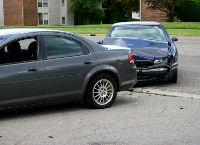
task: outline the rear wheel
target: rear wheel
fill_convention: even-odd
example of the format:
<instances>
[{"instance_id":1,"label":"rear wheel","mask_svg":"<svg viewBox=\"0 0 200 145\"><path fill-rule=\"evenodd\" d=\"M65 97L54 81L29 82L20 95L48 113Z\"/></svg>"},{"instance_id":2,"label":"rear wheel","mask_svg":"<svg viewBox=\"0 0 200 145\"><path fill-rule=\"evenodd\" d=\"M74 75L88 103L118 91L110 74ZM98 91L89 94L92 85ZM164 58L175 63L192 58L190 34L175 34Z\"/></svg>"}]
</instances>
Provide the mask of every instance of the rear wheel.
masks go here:
<instances>
[{"instance_id":1,"label":"rear wheel","mask_svg":"<svg viewBox=\"0 0 200 145\"><path fill-rule=\"evenodd\" d=\"M177 68L174 73L172 77L173 78L169 78L168 81L172 83L177 83L178 77L178 68Z\"/></svg>"},{"instance_id":2,"label":"rear wheel","mask_svg":"<svg viewBox=\"0 0 200 145\"><path fill-rule=\"evenodd\" d=\"M85 97L85 103L89 105L90 107L98 109L101 109L109 107L113 104L116 98L117 94L117 87L116 83L113 78L109 75L105 74L101 74L92 79L87 88L86 94Z\"/></svg>"}]
</instances>

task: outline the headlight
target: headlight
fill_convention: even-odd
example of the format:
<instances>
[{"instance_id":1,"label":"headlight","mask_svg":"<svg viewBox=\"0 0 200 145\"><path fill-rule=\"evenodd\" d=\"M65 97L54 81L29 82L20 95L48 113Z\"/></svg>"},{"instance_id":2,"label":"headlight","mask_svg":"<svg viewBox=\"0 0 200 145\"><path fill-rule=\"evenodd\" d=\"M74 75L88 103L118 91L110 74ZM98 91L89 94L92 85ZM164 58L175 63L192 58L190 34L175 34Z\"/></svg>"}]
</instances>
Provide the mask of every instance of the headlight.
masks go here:
<instances>
[{"instance_id":1,"label":"headlight","mask_svg":"<svg viewBox=\"0 0 200 145\"><path fill-rule=\"evenodd\" d=\"M154 65L163 64L167 64L167 58L162 58L160 59L155 59L154 61Z\"/></svg>"}]
</instances>

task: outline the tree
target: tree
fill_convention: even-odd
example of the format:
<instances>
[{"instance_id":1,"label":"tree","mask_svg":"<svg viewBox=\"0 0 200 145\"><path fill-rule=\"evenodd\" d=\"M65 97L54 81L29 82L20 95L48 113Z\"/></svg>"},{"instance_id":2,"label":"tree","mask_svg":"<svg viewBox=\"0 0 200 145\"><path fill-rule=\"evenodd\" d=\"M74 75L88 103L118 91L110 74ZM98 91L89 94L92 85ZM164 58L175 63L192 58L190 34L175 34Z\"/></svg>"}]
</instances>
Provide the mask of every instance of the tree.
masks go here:
<instances>
[{"instance_id":1,"label":"tree","mask_svg":"<svg viewBox=\"0 0 200 145\"><path fill-rule=\"evenodd\" d=\"M83 24L87 24L87 22L89 15L93 13L98 7L98 5L104 0L71 0L70 3L70 10L71 10L77 15L78 15L79 22Z\"/></svg>"},{"instance_id":2,"label":"tree","mask_svg":"<svg viewBox=\"0 0 200 145\"><path fill-rule=\"evenodd\" d=\"M178 11L177 13L176 9L182 6L185 1L188 1L186 0L145 0L146 1L144 2L148 4L150 9L155 10L159 10L165 12L167 15L167 21L171 22L174 21L174 17L177 16Z\"/></svg>"},{"instance_id":3,"label":"tree","mask_svg":"<svg viewBox=\"0 0 200 145\"><path fill-rule=\"evenodd\" d=\"M99 24L103 21L105 17L105 13L104 12L101 8L97 8L94 12L90 14L89 19L89 24Z\"/></svg>"},{"instance_id":4,"label":"tree","mask_svg":"<svg viewBox=\"0 0 200 145\"><path fill-rule=\"evenodd\" d=\"M111 11L112 15L112 16L116 17L117 21L126 21L128 17L128 16L132 18L132 11L137 12L139 12L139 7L140 3L139 0L106 0L109 1L109 2L110 5L108 9Z\"/></svg>"},{"instance_id":5,"label":"tree","mask_svg":"<svg viewBox=\"0 0 200 145\"><path fill-rule=\"evenodd\" d=\"M115 2L120 3L121 3L122 7L123 5L125 9L130 10L135 12L139 12L140 3L139 0L115 0Z\"/></svg>"},{"instance_id":6,"label":"tree","mask_svg":"<svg viewBox=\"0 0 200 145\"><path fill-rule=\"evenodd\" d=\"M178 18L182 21L187 22L200 22L200 0L189 0L185 2L184 2L182 6L176 10L179 12L178 14Z\"/></svg>"}]
</instances>

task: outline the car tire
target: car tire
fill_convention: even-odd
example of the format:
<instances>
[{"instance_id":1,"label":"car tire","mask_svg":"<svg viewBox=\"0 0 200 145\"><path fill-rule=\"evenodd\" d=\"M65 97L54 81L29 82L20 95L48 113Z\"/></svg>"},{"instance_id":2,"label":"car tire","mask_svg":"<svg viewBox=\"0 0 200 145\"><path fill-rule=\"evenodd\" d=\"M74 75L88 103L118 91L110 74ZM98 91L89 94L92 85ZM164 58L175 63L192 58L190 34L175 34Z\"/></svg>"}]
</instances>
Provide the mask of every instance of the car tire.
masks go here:
<instances>
[{"instance_id":1,"label":"car tire","mask_svg":"<svg viewBox=\"0 0 200 145\"><path fill-rule=\"evenodd\" d=\"M117 86L115 80L110 75L104 74L99 74L99 75L92 79L87 88L84 101L88 105L92 108L97 109L102 109L110 107L114 102L116 98L117 94Z\"/></svg>"},{"instance_id":2,"label":"car tire","mask_svg":"<svg viewBox=\"0 0 200 145\"><path fill-rule=\"evenodd\" d=\"M177 68L171 78L170 78L167 80L171 83L177 83L178 77L178 68Z\"/></svg>"}]
</instances>

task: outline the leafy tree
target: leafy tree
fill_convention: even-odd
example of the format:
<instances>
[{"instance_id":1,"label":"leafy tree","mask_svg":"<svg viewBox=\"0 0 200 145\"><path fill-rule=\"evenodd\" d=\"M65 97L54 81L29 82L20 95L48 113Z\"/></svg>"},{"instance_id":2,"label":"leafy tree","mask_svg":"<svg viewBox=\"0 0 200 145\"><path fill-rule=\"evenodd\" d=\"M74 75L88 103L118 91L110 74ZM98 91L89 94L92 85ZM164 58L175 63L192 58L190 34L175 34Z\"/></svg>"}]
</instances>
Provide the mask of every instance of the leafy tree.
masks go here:
<instances>
[{"instance_id":1,"label":"leafy tree","mask_svg":"<svg viewBox=\"0 0 200 145\"><path fill-rule=\"evenodd\" d=\"M98 9L94 10L94 12L90 14L89 19L89 24L99 24L103 21L105 17L105 13L104 12L101 8L96 8Z\"/></svg>"},{"instance_id":2,"label":"leafy tree","mask_svg":"<svg viewBox=\"0 0 200 145\"><path fill-rule=\"evenodd\" d=\"M185 2L184 2L182 6L177 9L177 10L179 13L178 12L178 17L181 21L188 22L200 22L200 0L189 0Z\"/></svg>"},{"instance_id":3,"label":"leafy tree","mask_svg":"<svg viewBox=\"0 0 200 145\"><path fill-rule=\"evenodd\" d=\"M140 3L139 0L106 0L108 1L110 5L108 9L111 11L111 15L115 17L117 20L118 21L125 21L129 18L132 18L132 11L137 12L139 12Z\"/></svg>"},{"instance_id":4,"label":"leafy tree","mask_svg":"<svg viewBox=\"0 0 200 145\"><path fill-rule=\"evenodd\" d=\"M71 10L77 15L78 15L80 23L87 24L87 22L89 15L95 11L98 7L98 5L104 0L71 0L70 3L70 10Z\"/></svg>"},{"instance_id":5,"label":"leafy tree","mask_svg":"<svg viewBox=\"0 0 200 145\"><path fill-rule=\"evenodd\" d=\"M121 3L122 7L123 5L125 9L130 10L135 12L139 12L140 3L139 0L115 0L115 2L120 3Z\"/></svg>"},{"instance_id":6,"label":"leafy tree","mask_svg":"<svg viewBox=\"0 0 200 145\"><path fill-rule=\"evenodd\" d=\"M145 4L146 3L148 4L150 9L155 10L159 10L165 12L167 14L167 18L169 18L166 20L172 22L173 21L175 16L177 16L177 12L179 11L176 11L176 9L181 7L182 6L184 2L189 1L187 0L145 0Z\"/></svg>"}]
</instances>

